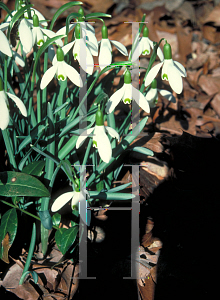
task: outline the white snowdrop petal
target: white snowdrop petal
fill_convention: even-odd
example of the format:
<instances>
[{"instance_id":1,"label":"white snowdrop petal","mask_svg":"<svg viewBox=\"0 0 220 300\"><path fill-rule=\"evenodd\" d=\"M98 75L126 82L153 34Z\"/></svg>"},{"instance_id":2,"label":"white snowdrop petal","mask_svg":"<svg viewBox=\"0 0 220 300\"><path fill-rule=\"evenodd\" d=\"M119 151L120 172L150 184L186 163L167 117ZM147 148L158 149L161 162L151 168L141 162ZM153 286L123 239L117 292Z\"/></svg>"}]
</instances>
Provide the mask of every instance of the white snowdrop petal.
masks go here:
<instances>
[{"instance_id":1,"label":"white snowdrop petal","mask_svg":"<svg viewBox=\"0 0 220 300\"><path fill-rule=\"evenodd\" d=\"M146 100L150 102L151 101L157 100L156 99L158 94L157 92L157 88L150 88L145 96Z\"/></svg>"},{"instance_id":2,"label":"white snowdrop petal","mask_svg":"<svg viewBox=\"0 0 220 300\"><path fill-rule=\"evenodd\" d=\"M83 86L83 83L80 75L74 68L70 66L65 62L63 62L64 64L65 73L66 73L68 77L76 86L81 87Z\"/></svg>"},{"instance_id":3,"label":"white snowdrop petal","mask_svg":"<svg viewBox=\"0 0 220 300\"><path fill-rule=\"evenodd\" d=\"M182 78L179 71L175 66L169 65L168 68L167 73L168 71L168 80L170 85L173 90L174 91L178 94L180 94L182 91L183 87Z\"/></svg>"},{"instance_id":4,"label":"white snowdrop petal","mask_svg":"<svg viewBox=\"0 0 220 300\"><path fill-rule=\"evenodd\" d=\"M150 54L150 39L147 37L142 37L142 53L144 55ZM144 52L146 51L146 53L143 53Z\"/></svg>"},{"instance_id":5,"label":"white snowdrop petal","mask_svg":"<svg viewBox=\"0 0 220 300\"><path fill-rule=\"evenodd\" d=\"M150 111L149 103L148 102L142 93L138 90L136 88L132 87L132 94L133 98L136 102L145 112L149 113Z\"/></svg>"},{"instance_id":6,"label":"white snowdrop petal","mask_svg":"<svg viewBox=\"0 0 220 300\"><path fill-rule=\"evenodd\" d=\"M32 33L29 27L28 26L26 19L22 19L20 23L18 31L19 31L19 36L25 52L28 53L30 52L33 46L33 38Z\"/></svg>"},{"instance_id":7,"label":"white snowdrop petal","mask_svg":"<svg viewBox=\"0 0 220 300\"><path fill-rule=\"evenodd\" d=\"M116 130L108 126L105 126L105 130L108 132L111 137L116 138L119 142L120 137Z\"/></svg>"},{"instance_id":8,"label":"white snowdrop petal","mask_svg":"<svg viewBox=\"0 0 220 300\"><path fill-rule=\"evenodd\" d=\"M176 103L176 99L171 92L170 92L166 90L159 90L158 88L159 93L168 100L174 103Z\"/></svg>"},{"instance_id":9,"label":"white snowdrop petal","mask_svg":"<svg viewBox=\"0 0 220 300\"><path fill-rule=\"evenodd\" d=\"M27 117L27 111L25 106L23 102L16 96L10 93L6 93L15 103L19 109L22 115L26 117Z\"/></svg>"},{"instance_id":10,"label":"white snowdrop petal","mask_svg":"<svg viewBox=\"0 0 220 300\"><path fill-rule=\"evenodd\" d=\"M71 42L64 46L63 45L62 49L65 56L73 46L75 43L75 41L74 41L72 42Z\"/></svg>"},{"instance_id":11,"label":"white snowdrop petal","mask_svg":"<svg viewBox=\"0 0 220 300\"><path fill-rule=\"evenodd\" d=\"M121 43L117 41L111 40L110 41L118 50L118 51L122 53L123 55L128 56L128 53L126 47Z\"/></svg>"},{"instance_id":12,"label":"white snowdrop petal","mask_svg":"<svg viewBox=\"0 0 220 300\"><path fill-rule=\"evenodd\" d=\"M9 110L7 106L7 96L6 96L4 91L0 91L0 109L1 113L0 122L0 128L3 130L5 130L7 127L9 123Z\"/></svg>"},{"instance_id":13,"label":"white snowdrop petal","mask_svg":"<svg viewBox=\"0 0 220 300\"><path fill-rule=\"evenodd\" d=\"M107 114L111 113L120 101L122 98L124 94L125 88L124 84L120 89L113 94L108 101L106 106L106 110Z\"/></svg>"},{"instance_id":14,"label":"white snowdrop petal","mask_svg":"<svg viewBox=\"0 0 220 300\"><path fill-rule=\"evenodd\" d=\"M5 54L9 56L10 57L12 56L12 52L8 41L4 33L0 30L0 42L1 40L0 47L0 51Z\"/></svg>"},{"instance_id":15,"label":"white snowdrop petal","mask_svg":"<svg viewBox=\"0 0 220 300\"><path fill-rule=\"evenodd\" d=\"M108 163L110 160L112 156L112 151L110 142L107 135L106 136L104 125L102 126L98 126L96 125L95 127L93 140L96 141L99 154L102 160L106 163Z\"/></svg>"},{"instance_id":16,"label":"white snowdrop petal","mask_svg":"<svg viewBox=\"0 0 220 300\"><path fill-rule=\"evenodd\" d=\"M76 149L78 149L84 142L87 137L89 137L89 136L95 128L96 127L92 127L92 128L86 130L82 132L82 134L78 137L76 145Z\"/></svg>"},{"instance_id":17,"label":"white snowdrop petal","mask_svg":"<svg viewBox=\"0 0 220 300\"><path fill-rule=\"evenodd\" d=\"M150 83L151 85L151 83L158 73L160 69L163 64L163 62L162 62L158 64L153 67L149 72L145 80L145 84L146 88Z\"/></svg>"},{"instance_id":18,"label":"white snowdrop petal","mask_svg":"<svg viewBox=\"0 0 220 300\"><path fill-rule=\"evenodd\" d=\"M177 67L180 72L180 73L182 77L186 77L187 76L186 71L183 65L180 63L176 61L173 61L175 66Z\"/></svg>"},{"instance_id":19,"label":"white snowdrop petal","mask_svg":"<svg viewBox=\"0 0 220 300\"><path fill-rule=\"evenodd\" d=\"M52 205L51 210L52 212L56 212L57 211L61 208L69 201L70 201L73 196L74 196L74 192L68 192L66 193L65 193L60 196L56 199Z\"/></svg>"},{"instance_id":20,"label":"white snowdrop petal","mask_svg":"<svg viewBox=\"0 0 220 300\"><path fill-rule=\"evenodd\" d=\"M111 46L109 40L107 39L102 39L101 41L99 57L99 66L102 71L106 66L107 66L111 64L112 60Z\"/></svg>"},{"instance_id":21,"label":"white snowdrop petal","mask_svg":"<svg viewBox=\"0 0 220 300\"><path fill-rule=\"evenodd\" d=\"M26 66L25 65L25 63L23 59L17 52L12 50L13 52L14 57L16 62L17 63L22 67Z\"/></svg>"},{"instance_id":22,"label":"white snowdrop petal","mask_svg":"<svg viewBox=\"0 0 220 300\"><path fill-rule=\"evenodd\" d=\"M41 80L40 88L43 89L46 87L53 78L56 73L57 69L57 65L55 65L53 66L46 71Z\"/></svg>"}]
</instances>

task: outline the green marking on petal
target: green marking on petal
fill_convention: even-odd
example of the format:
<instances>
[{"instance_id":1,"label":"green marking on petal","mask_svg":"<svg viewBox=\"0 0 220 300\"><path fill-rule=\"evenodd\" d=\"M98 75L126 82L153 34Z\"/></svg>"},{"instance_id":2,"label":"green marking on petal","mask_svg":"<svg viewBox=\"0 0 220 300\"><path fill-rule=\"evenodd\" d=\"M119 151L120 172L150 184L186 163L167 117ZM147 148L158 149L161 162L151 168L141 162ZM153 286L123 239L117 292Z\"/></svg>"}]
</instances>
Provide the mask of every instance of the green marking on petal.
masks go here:
<instances>
[{"instance_id":1,"label":"green marking on petal","mask_svg":"<svg viewBox=\"0 0 220 300\"><path fill-rule=\"evenodd\" d=\"M74 55L74 59L76 60L78 55L76 52Z\"/></svg>"},{"instance_id":2,"label":"green marking on petal","mask_svg":"<svg viewBox=\"0 0 220 300\"><path fill-rule=\"evenodd\" d=\"M144 55L151 53L147 50L145 50L141 53Z\"/></svg>"},{"instance_id":3,"label":"green marking on petal","mask_svg":"<svg viewBox=\"0 0 220 300\"><path fill-rule=\"evenodd\" d=\"M97 143L94 139L93 142L93 147L97 148Z\"/></svg>"},{"instance_id":4,"label":"green marking on petal","mask_svg":"<svg viewBox=\"0 0 220 300\"><path fill-rule=\"evenodd\" d=\"M66 78L63 76L65 75L60 74L59 76L58 74L58 78L57 76L58 80L60 80L64 81Z\"/></svg>"},{"instance_id":5,"label":"green marking on petal","mask_svg":"<svg viewBox=\"0 0 220 300\"><path fill-rule=\"evenodd\" d=\"M164 79L168 80L168 75L164 73L162 77L163 79L164 81Z\"/></svg>"},{"instance_id":6,"label":"green marking on petal","mask_svg":"<svg viewBox=\"0 0 220 300\"><path fill-rule=\"evenodd\" d=\"M124 104L131 104L132 99L127 98L123 100Z\"/></svg>"},{"instance_id":7,"label":"green marking on petal","mask_svg":"<svg viewBox=\"0 0 220 300\"><path fill-rule=\"evenodd\" d=\"M42 39L38 41L37 44L38 46L42 46L44 43L44 41Z\"/></svg>"},{"instance_id":8,"label":"green marking on petal","mask_svg":"<svg viewBox=\"0 0 220 300\"><path fill-rule=\"evenodd\" d=\"M78 212L78 206L77 205L73 205L72 208L73 210L77 210Z\"/></svg>"}]
</instances>

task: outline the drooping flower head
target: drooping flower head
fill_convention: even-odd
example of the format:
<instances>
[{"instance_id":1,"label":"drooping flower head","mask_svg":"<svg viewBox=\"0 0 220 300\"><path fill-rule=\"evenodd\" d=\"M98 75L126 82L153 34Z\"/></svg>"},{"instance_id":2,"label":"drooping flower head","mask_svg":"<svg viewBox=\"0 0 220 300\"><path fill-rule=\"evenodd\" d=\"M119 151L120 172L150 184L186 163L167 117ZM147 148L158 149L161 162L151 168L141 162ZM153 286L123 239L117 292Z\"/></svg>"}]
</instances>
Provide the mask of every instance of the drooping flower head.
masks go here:
<instances>
[{"instance_id":1,"label":"drooping flower head","mask_svg":"<svg viewBox=\"0 0 220 300\"><path fill-rule=\"evenodd\" d=\"M142 36L137 44L137 45L132 56L132 61L135 62L141 54L144 55L150 54L151 49L154 49L154 46L153 41L150 40L148 36L149 36L149 31L148 27L145 26L143 30L143 36ZM164 56L162 51L159 46L157 50L157 52L158 58L159 56L160 61L162 61L164 60Z\"/></svg>"},{"instance_id":2,"label":"drooping flower head","mask_svg":"<svg viewBox=\"0 0 220 300\"><path fill-rule=\"evenodd\" d=\"M83 86L82 80L79 73L72 67L67 64L64 60L64 54L63 50L59 47L57 50L56 56L52 62L53 66L46 71L41 80L40 88L43 89L47 86L52 79L53 79L54 75L56 75L58 80L60 80L64 81L68 77L73 83L79 87Z\"/></svg>"},{"instance_id":3,"label":"drooping flower head","mask_svg":"<svg viewBox=\"0 0 220 300\"><path fill-rule=\"evenodd\" d=\"M131 104L132 99L136 101L136 102L145 112L149 113L150 111L149 105L143 94L138 90L134 87L132 86L131 79L131 74L128 68L124 74L124 85L110 97L106 107L106 111L108 114L111 113L121 100L126 104Z\"/></svg>"},{"instance_id":4,"label":"drooping flower head","mask_svg":"<svg viewBox=\"0 0 220 300\"><path fill-rule=\"evenodd\" d=\"M95 126L82 132L77 141L76 146L77 150L80 147L88 136L92 136L93 138L93 147L97 148L100 156L103 161L107 163L109 162L112 156L112 151L111 144L108 137L106 133L109 133L110 136L119 140L119 135L116 130L110 127L104 125L103 113L99 108L96 114L96 122Z\"/></svg>"},{"instance_id":5,"label":"drooping flower head","mask_svg":"<svg viewBox=\"0 0 220 300\"><path fill-rule=\"evenodd\" d=\"M186 71L184 67L179 62L175 61L173 61L172 56L172 52L170 44L167 43L167 40L163 48L164 57L164 61L154 66L149 72L145 80L145 86L148 86L153 80L156 76L162 66L162 71L161 76L162 80L168 80L171 87L177 94L181 94L183 87L182 78L180 77L186 77Z\"/></svg>"},{"instance_id":6,"label":"drooping flower head","mask_svg":"<svg viewBox=\"0 0 220 300\"><path fill-rule=\"evenodd\" d=\"M158 89L157 86L157 80L155 79L154 78L151 84L151 88L150 88L145 96L145 97L148 102L150 107L153 108L157 104L158 100L158 92L164 97L168 100L174 103L176 102L176 100L172 93L166 90Z\"/></svg>"},{"instance_id":7,"label":"drooping flower head","mask_svg":"<svg viewBox=\"0 0 220 300\"><path fill-rule=\"evenodd\" d=\"M101 70L105 68L107 66L111 64L112 60L112 51L111 42L123 55L127 56L128 55L126 47L124 45L117 41L111 40L108 39L108 31L106 25L103 25L101 30L102 34L102 39L100 43L99 63L99 66Z\"/></svg>"}]
</instances>

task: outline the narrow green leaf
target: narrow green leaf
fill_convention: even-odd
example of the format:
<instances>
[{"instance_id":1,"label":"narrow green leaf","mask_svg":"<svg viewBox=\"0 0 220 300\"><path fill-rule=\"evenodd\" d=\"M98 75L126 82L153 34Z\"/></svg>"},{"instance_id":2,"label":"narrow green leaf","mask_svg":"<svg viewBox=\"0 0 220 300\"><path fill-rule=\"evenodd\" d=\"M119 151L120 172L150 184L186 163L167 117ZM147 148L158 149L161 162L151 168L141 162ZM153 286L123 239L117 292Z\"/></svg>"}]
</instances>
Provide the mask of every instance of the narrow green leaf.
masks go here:
<instances>
[{"instance_id":1,"label":"narrow green leaf","mask_svg":"<svg viewBox=\"0 0 220 300\"><path fill-rule=\"evenodd\" d=\"M117 192L126 188L131 185L132 185L132 182L131 182L124 184L114 188L108 190L108 192L115 193L113 192Z\"/></svg>"},{"instance_id":2,"label":"narrow green leaf","mask_svg":"<svg viewBox=\"0 0 220 300\"><path fill-rule=\"evenodd\" d=\"M109 14L98 12L96 13L91 13L85 16L85 18L86 20L93 19L101 17L111 17L109 18L113 17Z\"/></svg>"},{"instance_id":3,"label":"narrow green leaf","mask_svg":"<svg viewBox=\"0 0 220 300\"><path fill-rule=\"evenodd\" d=\"M9 172L1 172L0 175L0 195L3 196L9 197L18 196L41 197L45 196L46 197L50 196L49 192L48 191L44 185L36 178L30 175L23 173L11 171L7 171Z\"/></svg>"},{"instance_id":4,"label":"narrow green leaf","mask_svg":"<svg viewBox=\"0 0 220 300\"><path fill-rule=\"evenodd\" d=\"M1 2L0 3L0 8L4 9L10 16L12 16L11 12L8 7L7 7L5 3Z\"/></svg>"},{"instance_id":5,"label":"narrow green leaf","mask_svg":"<svg viewBox=\"0 0 220 300\"><path fill-rule=\"evenodd\" d=\"M30 175L37 176L41 176L43 172L42 171L45 165L45 161L41 160L37 161L34 161L29 164L22 169L22 172Z\"/></svg>"},{"instance_id":6,"label":"narrow green leaf","mask_svg":"<svg viewBox=\"0 0 220 300\"><path fill-rule=\"evenodd\" d=\"M145 155L154 156L153 150L152 152L150 149L143 147L134 147L130 149L128 149L128 151L132 151L140 153Z\"/></svg>"},{"instance_id":7,"label":"narrow green leaf","mask_svg":"<svg viewBox=\"0 0 220 300\"><path fill-rule=\"evenodd\" d=\"M4 255L4 246L2 243L3 239L4 239L6 234L8 233L9 237L9 246L11 246L15 238L17 231L17 215L16 210L17 209L13 208L9 210L2 216L0 228L0 256L1 260L3 255Z\"/></svg>"},{"instance_id":8,"label":"narrow green leaf","mask_svg":"<svg viewBox=\"0 0 220 300\"><path fill-rule=\"evenodd\" d=\"M97 198L103 200L130 200L135 197L135 195L128 193L117 193L103 192L93 191L89 191L90 197L91 198Z\"/></svg>"},{"instance_id":9,"label":"narrow green leaf","mask_svg":"<svg viewBox=\"0 0 220 300\"><path fill-rule=\"evenodd\" d=\"M65 254L70 247L71 247L75 240L78 232L78 226L74 226L74 227L68 229L64 228L60 228L60 229L56 231L55 236L55 240L59 249L63 255L64 254Z\"/></svg>"},{"instance_id":10,"label":"narrow green leaf","mask_svg":"<svg viewBox=\"0 0 220 300\"><path fill-rule=\"evenodd\" d=\"M70 9L72 6L79 5L83 5L83 3L79 1L72 1L70 2L65 4L60 7L56 12L53 17L51 21L51 24L49 29L52 30L55 22L60 15L66 10Z\"/></svg>"}]
</instances>

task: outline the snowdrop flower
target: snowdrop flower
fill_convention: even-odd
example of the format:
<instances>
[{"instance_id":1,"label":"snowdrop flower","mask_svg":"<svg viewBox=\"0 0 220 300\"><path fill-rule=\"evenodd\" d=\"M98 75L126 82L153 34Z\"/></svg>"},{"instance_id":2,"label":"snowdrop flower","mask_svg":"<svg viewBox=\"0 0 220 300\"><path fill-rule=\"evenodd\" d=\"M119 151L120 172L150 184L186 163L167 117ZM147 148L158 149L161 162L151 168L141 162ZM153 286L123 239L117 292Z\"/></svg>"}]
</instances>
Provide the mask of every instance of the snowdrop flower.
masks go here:
<instances>
[{"instance_id":1,"label":"snowdrop flower","mask_svg":"<svg viewBox=\"0 0 220 300\"><path fill-rule=\"evenodd\" d=\"M186 77L186 71L184 67L179 62L175 61L172 60L172 53L170 44L166 42L163 49L164 55L164 61L156 65L151 69L146 77L145 82L145 86L148 86L153 80L156 76L162 66L162 72L161 76L162 80L168 80L171 87L177 94L181 94L183 87L182 78L180 77Z\"/></svg>"},{"instance_id":2,"label":"snowdrop flower","mask_svg":"<svg viewBox=\"0 0 220 300\"><path fill-rule=\"evenodd\" d=\"M164 97L168 100L174 103L176 102L176 100L172 93L166 90L157 89L157 81L158 80L154 79L151 84L151 88L150 89L145 96L146 100L148 101L149 105L151 108L155 107L156 104L158 100L158 92Z\"/></svg>"},{"instance_id":3,"label":"snowdrop flower","mask_svg":"<svg viewBox=\"0 0 220 300\"><path fill-rule=\"evenodd\" d=\"M132 61L135 62L141 54L144 55L150 54L151 49L150 48L154 49L153 41L152 41L148 38L149 32L148 28L146 26L143 31L143 35L140 39L136 47L132 56ZM164 56L162 51L160 47L158 47L157 52L157 54L160 60L162 61L164 60Z\"/></svg>"},{"instance_id":4,"label":"snowdrop flower","mask_svg":"<svg viewBox=\"0 0 220 300\"><path fill-rule=\"evenodd\" d=\"M112 151L111 144L107 135L106 132L109 133L110 136L114 138L120 139L119 134L113 128L106 126L104 126L103 114L101 110L99 109L96 113L96 125L93 127L84 131L79 137L76 144L76 149L78 149L83 143L88 136L93 136L93 147L97 148L100 156L102 160L107 164L110 160L112 156Z\"/></svg>"},{"instance_id":5,"label":"snowdrop flower","mask_svg":"<svg viewBox=\"0 0 220 300\"><path fill-rule=\"evenodd\" d=\"M12 55L12 54L10 46L8 40L3 32L0 29L0 41L1 39L0 48L0 52L4 53L4 54L9 56L10 58Z\"/></svg>"},{"instance_id":6,"label":"snowdrop flower","mask_svg":"<svg viewBox=\"0 0 220 300\"><path fill-rule=\"evenodd\" d=\"M112 60L112 51L111 42L123 55L127 56L128 55L126 47L124 45L117 41L109 40L108 37L108 31L106 26L104 24L102 27L102 40L98 43L102 44L100 46L99 62L99 66L101 70L105 68L107 66L111 64Z\"/></svg>"},{"instance_id":7,"label":"snowdrop flower","mask_svg":"<svg viewBox=\"0 0 220 300\"><path fill-rule=\"evenodd\" d=\"M107 114L111 113L121 100L126 104L131 104L132 99L134 99L137 103L144 111L148 113L150 112L150 108L148 102L140 91L133 87L131 81L131 74L129 70L125 70L127 71L124 74L124 85L117 91L111 96L107 104L106 109Z\"/></svg>"},{"instance_id":8,"label":"snowdrop flower","mask_svg":"<svg viewBox=\"0 0 220 300\"><path fill-rule=\"evenodd\" d=\"M76 206L78 208L80 204L80 202L86 201L86 196L87 194L89 198L89 194L87 190L85 189L81 189L80 190L79 185L75 185L75 191L65 193L58 197L54 202L51 208L51 212L55 212L62 208L67 202L71 200L71 208L74 209L75 209ZM87 210L85 213L83 212L80 213L81 217L83 220L85 224L90 225L91 217L91 210Z\"/></svg>"},{"instance_id":9,"label":"snowdrop flower","mask_svg":"<svg viewBox=\"0 0 220 300\"><path fill-rule=\"evenodd\" d=\"M56 36L56 35L53 31L46 29L41 28L39 25L39 19L36 13L35 15L34 13L33 18L33 27L32 31L33 39L33 44L37 44L38 46L42 46L45 40L44 35L44 34L50 38L52 38ZM63 45L61 39L60 40L61 43L58 42L58 45L61 46Z\"/></svg>"},{"instance_id":10,"label":"snowdrop flower","mask_svg":"<svg viewBox=\"0 0 220 300\"><path fill-rule=\"evenodd\" d=\"M19 109L23 116L27 117L27 111L25 106L21 100L16 96L10 93L6 92L4 92L2 79L0 77L0 114L1 112L0 121L0 127L2 130L6 129L9 123L9 105L8 100L6 94L13 100Z\"/></svg>"},{"instance_id":11,"label":"snowdrop flower","mask_svg":"<svg viewBox=\"0 0 220 300\"><path fill-rule=\"evenodd\" d=\"M92 55L89 49L87 48L85 40L81 37L80 28L80 23L77 23L75 29L75 37L76 39L72 42L62 47L62 49L65 55L73 46L73 53L74 59L78 60L79 63L83 70L89 74L92 75L94 66L94 63Z\"/></svg>"},{"instance_id":12,"label":"snowdrop flower","mask_svg":"<svg viewBox=\"0 0 220 300\"><path fill-rule=\"evenodd\" d=\"M64 60L64 53L62 49L58 47L57 51L56 56L52 63L54 65L50 68L49 68L43 76L41 80L40 88L43 89L46 87L53 78L56 73L56 75L58 80L60 80L65 81L67 77L76 85L79 87L83 86L82 80L79 73L72 67L67 64Z\"/></svg>"}]
</instances>

